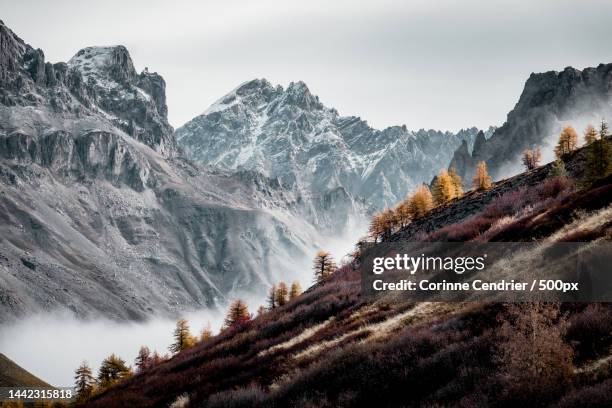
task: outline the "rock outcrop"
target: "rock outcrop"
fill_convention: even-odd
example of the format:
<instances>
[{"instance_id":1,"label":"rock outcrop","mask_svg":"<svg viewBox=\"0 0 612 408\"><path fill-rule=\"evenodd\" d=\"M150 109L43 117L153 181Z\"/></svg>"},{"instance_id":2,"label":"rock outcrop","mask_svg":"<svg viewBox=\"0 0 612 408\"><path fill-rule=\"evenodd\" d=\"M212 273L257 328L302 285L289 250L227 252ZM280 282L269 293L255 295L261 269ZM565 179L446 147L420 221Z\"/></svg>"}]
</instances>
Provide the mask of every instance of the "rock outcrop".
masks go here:
<instances>
[{"instance_id":1,"label":"rock outcrop","mask_svg":"<svg viewBox=\"0 0 612 408\"><path fill-rule=\"evenodd\" d=\"M521 172L520 155L526 149L538 146L542 148L545 162L553 159L552 151L558 135L564 126L571 125L580 133L589 122L596 125L603 119L612 120L612 64L601 64L595 68L587 68L582 71L569 67L560 72L553 71L531 75L526 82L518 103L508 115L505 123L493 133L491 137L482 143L475 143L473 153L469 154L462 146L456 151L449 167L456 168L466 181L471 180L477 163L482 160L486 161L492 176L497 179Z\"/></svg>"},{"instance_id":2,"label":"rock outcrop","mask_svg":"<svg viewBox=\"0 0 612 408\"><path fill-rule=\"evenodd\" d=\"M214 307L235 296L262 296L273 281L298 278L297 271L303 271L323 237L309 221L313 216L298 190L283 188L277 179L252 172L230 172L196 165L180 156L167 116L164 79L148 70L138 74L125 47L89 47L80 51L67 63L46 63L43 52L26 44L4 25L0 23L0 321L44 310L67 309L82 317L102 315L117 319L140 319L158 313L175 316L188 308ZM319 218L346 223L351 211L330 207L315 214ZM347 202L335 196L334 203ZM328 201L323 195L321 209Z\"/></svg>"}]
</instances>

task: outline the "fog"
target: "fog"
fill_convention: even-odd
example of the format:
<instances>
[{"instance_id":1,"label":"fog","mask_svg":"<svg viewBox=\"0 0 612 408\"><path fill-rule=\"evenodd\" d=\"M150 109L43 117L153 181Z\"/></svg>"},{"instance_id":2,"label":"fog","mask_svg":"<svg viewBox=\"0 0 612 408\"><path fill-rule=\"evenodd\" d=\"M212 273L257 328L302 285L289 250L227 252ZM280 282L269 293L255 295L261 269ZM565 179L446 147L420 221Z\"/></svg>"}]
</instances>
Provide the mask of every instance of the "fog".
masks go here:
<instances>
[{"instance_id":1,"label":"fog","mask_svg":"<svg viewBox=\"0 0 612 408\"><path fill-rule=\"evenodd\" d=\"M101 319L93 321L82 321L67 313L54 312L47 314L41 314L26 318L14 324L3 327L0 331L0 352L33 374L55 386L73 386L74 369L85 359L96 373L100 362L111 353L115 353L132 365L141 345L146 345L152 350L156 350L161 354L165 354L172 340L172 334L176 321L168 318L155 318L143 323L122 323ZM190 313L184 316L189 322L193 333L198 334L209 322L215 333L222 324L222 315L219 311L203 310Z\"/></svg>"},{"instance_id":2,"label":"fog","mask_svg":"<svg viewBox=\"0 0 612 408\"><path fill-rule=\"evenodd\" d=\"M96 373L102 359L115 352L129 364L133 364L140 346L145 345L161 354L167 353L172 340L172 335L177 319L155 317L146 322L134 323L119 322L102 319L81 321L68 312L50 312L29 317L0 328L0 351L28 371L55 386L73 386L74 369L85 359ZM353 248L356 241L366 230L366 220L352 220L341 236L322 238L318 246L331 252L335 259L339 261ZM216 335L223 324L223 311L227 305L220 305L223 310L203 310L186 313L183 317L188 320L193 334L198 334L209 324ZM299 280L303 288L310 286L313 281L311 269L312 257L295 260L293 276L283 275L287 281ZM264 297L245 293L244 298L252 312L265 302Z\"/></svg>"}]
</instances>

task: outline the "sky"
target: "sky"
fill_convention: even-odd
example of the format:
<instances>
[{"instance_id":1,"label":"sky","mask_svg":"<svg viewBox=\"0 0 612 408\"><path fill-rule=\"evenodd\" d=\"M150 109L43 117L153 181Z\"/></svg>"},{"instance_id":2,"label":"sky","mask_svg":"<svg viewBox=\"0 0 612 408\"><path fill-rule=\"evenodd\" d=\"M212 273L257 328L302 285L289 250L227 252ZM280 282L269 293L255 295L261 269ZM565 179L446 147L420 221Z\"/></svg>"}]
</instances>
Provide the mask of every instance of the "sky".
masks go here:
<instances>
[{"instance_id":1,"label":"sky","mask_svg":"<svg viewBox=\"0 0 612 408\"><path fill-rule=\"evenodd\" d=\"M138 71L146 67L161 74L166 80L170 123L177 127L206 110L208 106L243 82L256 78L265 78L274 84L286 86L289 82L301 80L329 107L335 107L341 115L358 115L376 128L405 124L409 129L430 128L453 131L472 126L501 125L517 101L525 81L531 73L562 69L567 66L582 68L612 61L612 3L608 0L500 0L496 1L472 0L380 0L376 1L316 0L128 1L106 0L0 1L1 19L29 44L44 51L48 62L66 61L80 49L87 46L123 44L127 47Z\"/></svg>"}]
</instances>

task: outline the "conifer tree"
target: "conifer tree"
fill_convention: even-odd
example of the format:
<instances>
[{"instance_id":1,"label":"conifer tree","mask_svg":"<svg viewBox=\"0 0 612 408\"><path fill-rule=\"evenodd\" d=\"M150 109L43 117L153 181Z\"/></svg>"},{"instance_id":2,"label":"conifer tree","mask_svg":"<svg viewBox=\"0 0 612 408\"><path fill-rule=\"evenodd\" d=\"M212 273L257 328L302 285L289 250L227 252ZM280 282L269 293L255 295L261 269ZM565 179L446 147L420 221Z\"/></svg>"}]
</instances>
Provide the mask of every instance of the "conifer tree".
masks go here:
<instances>
[{"instance_id":1,"label":"conifer tree","mask_svg":"<svg viewBox=\"0 0 612 408\"><path fill-rule=\"evenodd\" d=\"M559 137L559 139L555 148L555 154L557 158L561 159L573 151L577 148L578 138L577 134L574 128L570 126L564 128Z\"/></svg>"},{"instance_id":2,"label":"conifer tree","mask_svg":"<svg viewBox=\"0 0 612 408\"><path fill-rule=\"evenodd\" d=\"M167 360L167 356L162 356L156 351L155 350L151 358L151 366L155 366L158 365L164 361Z\"/></svg>"},{"instance_id":3,"label":"conifer tree","mask_svg":"<svg viewBox=\"0 0 612 408\"><path fill-rule=\"evenodd\" d=\"M540 165L541 157L541 151L539 147L532 150L527 148L523 153L522 157L522 161L525 166L527 170L532 170L536 168Z\"/></svg>"},{"instance_id":4,"label":"conifer tree","mask_svg":"<svg viewBox=\"0 0 612 408\"><path fill-rule=\"evenodd\" d=\"M474 189L479 190L486 190L492 187L492 180L488 173L486 164L483 160L477 164L476 174L473 180L473 185Z\"/></svg>"},{"instance_id":5,"label":"conifer tree","mask_svg":"<svg viewBox=\"0 0 612 408\"><path fill-rule=\"evenodd\" d=\"M410 211L412 218L419 218L423 216L433 208L433 199L430 191L428 187L422 184L417 190L411 197L409 203Z\"/></svg>"},{"instance_id":6,"label":"conifer tree","mask_svg":"<svg viewBox=\"0 0 612 408\"><path fill-rule=\"evenodd\" d=\"M265 314L267 310L265 306L261 305L260 305L257 310L257 315L258 317L263 315Z\"/></svg>"},{"instance_id":7,"label":"conifer tree","mask_svg":"<svg viewBox=\"0 0 612 408\"><path fill-rule=\"evenodd\" d=\"M585 145L588 145L592 143L597 139L598 135L597 131L590 123L586 128L584 132Z\"/></svg>"},{"instance_id":8,"label":"conifer tree","mask_svg":"<svg viewBox=\"0 0 612 408\"><path fill-rule=\"evenodd\" d=\"M553 164L549 172L549 177L567 177L567 172L563 161L559 159L556 159Z\"/></svg>"},{"instance_id":9,"label":"conifer tree","mask_svg":"<svg viewBox=\"0 0 612 408\"><path fill-rule=\"evenodd\" d=\"M336 266L332 257L330 253L326 251L319 251L315 257L313 267L316 282L320 283L324 281L330 277L336 269Z\"/></svg>"},{"instance_id":10,"label":"conifer tree","mask_svg":"<svg viewBox=\"0 0 612 408\"><path fill-rule=\"evenodd\" d=\"M211 326L209 321L206 326L206 327L203 328L200 334L200 342L204 342L210 340L213 336Z\"/></svg>"},{"instance_id":11,"label":"conifer tree","mask_svg":"<svg viewBox=\"0 0 612 408\"><path fill-rule=\"evenodd\" d=\"M251 320L251 316L248 310L248 307L245 302L240 299L236 299L231 304L226 316L224 324L226 328L231 328L245 323Z\"/></svg>"},{"instance_id":12,"label":"conifer tree","mask_svg":"<svg viewBox=\"0 0 612 408\"><path fill-rule=\"evenodd\" d=\"M94 389L95 384L95 380L92 374L92 371L87 362L83 361L79 367L75 371L75 388L76 398L78 402L83 402L87 400L92 394Z\"/></svg>"},{"instance_id":13,"label":"conifer tree","mask_svg":"<svg viewBox=\"0 0 612 408\"><path fill-rule=\"evenodd\" d=\"M436 205L441 205L447 202L456 197L455 189L453 181L450 175L447 170L442 170L437 176L433 184L432 193Z\"/></svg>"},{"instance_id":14,"label":"conifer tree","mask_svg":"<svg viewBox=\"0 0 612 408\"><path fill-rule=\"evenodd\" d=\"M106 388L130 376L131 374L131 369L126 364L124 360L112 353L110 356L103 360L98 373L98 380L101 387Z\"/></svg>"},{"instance_id":15,"label":"conifer tree","mask_svg":"<svg viewBox=\"0 0 612 408\"><path fill-rule=\"evenodd\" d=\"M382 240L386 239L390 237L397 223L396 215L392 209L386 208L381 214L381 219L380 219L382 231Z\"/></svg>"},{"instance_id":16,"label":"conifer tree","mask_svg":"<svg viewBox=\"0 0 612 408\"><path fill-rule=\"evenodd\" d=\"M276 299L277 289L276 285L273 285L270 289L267 297L268 309L272 310L273 309L277 307L277 303Z\"/></svg>"},{"instance_id":17,"label":"conifer tree","mask_svg":"<svg viewBox=\"0 0 612 408\"><path fill-rule=\"evenodd\" d=\"M397 205L394 210L396 222L397 222L398 226L402 228L406 226L410 223L412 215L411 216L409 201L407 198Z\"/></svg>"},{"instance_id":18,"label":"conifer tree","mask_svg":"<svg viewBox=\"0 0 612 408\"><path fill-rule=\"evenodd\" d=\"M276 292L276 301L278 305L278 306L282 306L286 304L288 300L288 290L287 285L283 282L281 281L278 285Z\"/></svg>"},{"instance_id":19,"label":"conifer tree","mask_svg":"<svg viewBox=\"0 0 612 408\"><path fill-rule=\"evenodd\" d=\"M142 372L151 367L152 359L151 353L149 348L145 346L141 346L138 354L135 360L135 366L138 372Z\"/></svg>"},{"instance_id":20,"label":"conifer tree","mask_svg":"<svg viewBox=\"0 0 612 408\"><path fill-rule=\"evenodd\" d=\"M599 132L594 140L587 146L587 175L592 180L606 176L612 169L612 148L609 141L606 137L608 130L607 122L603 121L601 123Z\"/></svg>"},{"instance_id":21,"label":"conifer tree","mask_svg":"<svg viewBox=\"0 0 612 408\"><path fill-rule=\"evenodd\" d=\"M302 291L301 286L298 281L294 281L291 285L291 286L289 294L289 299L291 300L297 297L301 294Z\"/></svg>"},{"instance_id":22,"label":"conifer tree","mask_svg":"<svg viewBox=\"0 0 612 408\"><path fill-rule=\"evenodd\" d=\"M194 337L191 335L189 326L187 320L181 319L177 321L175 330L173 335L174 343L169 346L169 350L174 354L176 354L184 350L193 346L195 342Z\"/></svg>"},{"instance_id":23,"label":"conifer tree","mask_svg":"<svg viewBox=\"0 0 612 408\"><path fill-rule=\"evenodd\" d=\"M382 213L377 213L372 217L369 228L368 232L370 237L375 241L373 242L378 242L378 240L382 238L384 231L383 220L382 222L383 217Z\"/></svg>"},{"instance_id":24,"label":"conifer tree","mask_svg":"<svg viewBox=\"0 0 612 408\"><path fill-rule=\"evenodd\" d=\"M455 197L461 197L463 194L463 183L461 178L457 173L455 168L451 168L448 172L451 178L455 191Z\"/></svg>"}]
</instances>

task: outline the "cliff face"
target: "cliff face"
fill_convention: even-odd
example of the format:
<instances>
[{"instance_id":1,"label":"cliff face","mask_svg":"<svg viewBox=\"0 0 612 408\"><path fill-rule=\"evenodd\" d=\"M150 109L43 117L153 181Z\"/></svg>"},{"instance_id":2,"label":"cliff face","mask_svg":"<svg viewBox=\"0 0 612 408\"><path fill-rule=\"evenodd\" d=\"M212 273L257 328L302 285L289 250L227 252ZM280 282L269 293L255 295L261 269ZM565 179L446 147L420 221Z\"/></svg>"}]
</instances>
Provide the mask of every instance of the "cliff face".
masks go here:
<instances>
[{"instance_id":1,"label":"cliff face","mask_svg":"<svg viewBox=\"0 0 612 408\"><path fill-rule=\"evenodd\" d=\"M462 146L455 153L450 166L455 167L467 182L472 179L476 165L481 160L486 161L492 176L497 179L518 173L520 169L520 156L523 150L537 146L542 147L545 158L552 159L552 149L558 135L564 126L573 125L580 134L588 122L596 125L603 119L612 119L612 64L602 64L595 68L587 68L582 71L569 67L560 72L551 71L539 74L531 74L525 84L524 89L514 109L510 112L504 125L497 129L490 138L483 143L475 145L471 155Z\"/></svg>"},{"instance_id":2,"label":"cliff face","mask_svg":"<svg viewBox=\"0 0 612 408\"><path fill-rule=\"evenodd\" d=\"M312 221L345 223L352 213L340 190L328 206L329 197L320 196L322 211L315 212L305 204L300 191L282 188L278 181L253 172L228 172L199 166L180 157L171 128L168 122L164 79L148 70L138 74L125 47L91 47L81 50L67 63L46 63L43 52L30 47L0 23L0 321L43 310L68 309L80 316L99 315L120 319L138 319L156 313L175 315L186 309L215 306L234 296L262 295L273 281L298 277L280 274L312 255L322 238Z\"/></svg>"}]
</instances>

